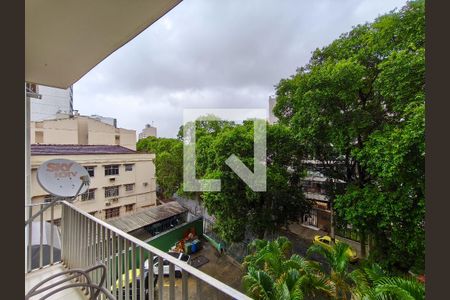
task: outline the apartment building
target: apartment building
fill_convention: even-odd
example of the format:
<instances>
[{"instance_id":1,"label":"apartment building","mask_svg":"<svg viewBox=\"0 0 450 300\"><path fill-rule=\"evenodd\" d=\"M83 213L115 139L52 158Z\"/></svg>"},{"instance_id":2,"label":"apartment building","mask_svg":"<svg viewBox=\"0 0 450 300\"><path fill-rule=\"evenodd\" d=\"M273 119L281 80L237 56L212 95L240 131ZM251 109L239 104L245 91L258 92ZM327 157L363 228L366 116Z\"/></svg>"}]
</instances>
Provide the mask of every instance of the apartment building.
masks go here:
<instances>
[{"instance_id":1,"label":"apartment building","mask_svg":"<svg viewBox=\"0 0 450 300\"><path fill-rule=\"evenodd\" d=\"M329 196L327 194L327 186L331 184L336 187L339 185L345 185L345 181L329 178L323 174L322 163L317 160L302 160L307 170L307 176L302 179L302 186L305 198L311 201L312 205L312 208L309 214L304 215L302 221L302 225L308 227L322 230L330 233L331 225L331 209ZM338 167L338 162L332 162Z\"/></svg>"},{"instance_id":2,"label":"apartment building","mask_svg":"<svg viewBox=\"0 0 450 300\"><path fill-rule=\"evenodd\" d=\"M319 229L329 232L330 230L330 205L328 197L325 189L326 177L321 174L316 172L309 171L306 177L302 179L302 184L305 198L311 201L313 204L311 211L307 214L303 216L302 225Z\"/></svg>"},{"instance_id":3,"label":"apartment building","mask_svg":"<svg viewBox=\"0 0 450 300\"><path fill-rule=\"evenodd\" d=\"M143 139L148 137L151 136L156 137L157 135L157 128L150 125L151 124L146 124L145 127L139 135L139 139Z\"/></svg>"},{"instance_id":4,"label":"apartment building","mask_svg":"<svg viewBox=\"0 0 450 300\"><path fill-rule=\"evenodd\" d=\"M31 144L68 144L91 145L119 145L132 150L136 150L136 131L122 128L118 128L110 124L104 122L97 118L93 117L78 115L59 114L57 119L45 120L37 122L31 122L30 127L30 136Z\"/></svg>"},{"instance_id":5,"label":"apartment building","mask_svg":"<svg viewBox=\"0 0 450 300\"><path fill-rule=\"evenodd\" d=\"M32 121L40 121L55 118L58 113L73 114L73 85L66 89L50 87L31 83L26 83L26 91L35 95L39 95L39 97L30 97L30 108L31 112L30 119Z\"/></svg>"},{"instance_id":6,"label":"apartment building","mask_svg":"<svg viewBox=\"0 0 450 300\"><path fill-rule=\"evenodd\" d=\"M115 118L102 116L94 114L95 115L90 115L89 117L97 120L115 127L117 128L117 119Z\"/></svg>"},{"instance_id":7,"label":"apartment building","mask_svg":"<svg viewBox=\"0 0 450 300\"><path fill-rule=\"evenodd\" d=\"M37 180L37 168L44 162L51 159L60 158L70 159L77 162L86 168L91 178L90 185L87 192L79 196L74 205L84 211L100 219L108 219L126 215L156 205L156 182L155 175L154 154L143 154L121 146L113 145L58 145L32 144L31 149L31 161L32 173L31 184L32 204L44 203L52 200L52 196L42 189ZM61 217L60 206L56 206L53 217L57 220ZM50 211L46 211L45 220L50 219ZM37 205L34 210L39 210Z\"/></svg>"}]
</instances>

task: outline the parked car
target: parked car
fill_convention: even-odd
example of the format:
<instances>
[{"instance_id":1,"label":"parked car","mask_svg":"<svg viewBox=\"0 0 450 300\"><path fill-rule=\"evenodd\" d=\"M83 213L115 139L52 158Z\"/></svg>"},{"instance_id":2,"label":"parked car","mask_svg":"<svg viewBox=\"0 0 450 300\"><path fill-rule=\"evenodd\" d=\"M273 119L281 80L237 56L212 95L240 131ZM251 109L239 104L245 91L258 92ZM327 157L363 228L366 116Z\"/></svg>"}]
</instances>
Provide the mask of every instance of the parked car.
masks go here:
<instances>
[{"instance_id":1,"label":"parked car","mask_svg":"<svg viewBox=\"0 0 450 300\"><path fill-rule=\"evenodd\" d=\"M191 256L184 253L172 252L168 252L168 254L176 258L189 264L190 264L191 260ZM154 257L153 262L153 272L156 276L157 275L159 271L159 266L158 257ZM164 259L163 262L163 272L164 276L168 276L169 274L169 261L168 261ZM181 277L182 272L181 268L175 265L175 276L177 277ZM148 258L144 263L144 269L147 270L149 269Z\"/></svg>"},{"instance_id":2,"label":"parked car","mask_svg":"<svg viewBox=\"0 0 450 300\"><path fill-rule=\"evenodd\" d=\"M315 235L313 240L313 244L318 244L324 246L328 248L331 248L332 244L333 244L332 239L330 236L326 235L322 236L318 235ZM355 262L359 259L358 258L356 251L350 247L349 247L347 251L347 254L349 257L350 262ZM336 244L337 243L340 243L341 241L337 239L335 239Z\"/></svg>"},{"instance_id":3,"label":"parked car","mask_svg":"<svg viewBox=\"0 0 450 300\"><path fill-rule=\"evenodd\" d=\"M129 292L129 299L133 299L132 290L132 270L129 270L128 283L128 285L126 284L125 279L125 274L122 274L122 289L123 299L126 299L126 286L128 286ZM140 299L140 269L136 269L136 299ZM144 297L145 299L149 299L148 290L148 271L144 270L144 293L145 293ZM116 298L120 300L119 293L119 280L117 280L116 283ZM154 280L154 287L156 284L156 277ZM111 286L111 291L113 290Z\"/></svg>"}]
</instances>

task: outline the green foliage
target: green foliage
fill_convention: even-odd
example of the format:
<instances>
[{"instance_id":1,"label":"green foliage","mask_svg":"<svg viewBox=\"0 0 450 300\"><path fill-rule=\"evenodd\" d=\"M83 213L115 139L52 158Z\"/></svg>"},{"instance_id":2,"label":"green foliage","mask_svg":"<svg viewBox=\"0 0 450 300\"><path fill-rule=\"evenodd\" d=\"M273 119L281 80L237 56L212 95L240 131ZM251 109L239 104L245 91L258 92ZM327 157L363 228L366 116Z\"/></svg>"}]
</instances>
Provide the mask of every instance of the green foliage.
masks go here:
<instances>
[{"instance_id":1,"label":"green foliage","mask_svg":"<svg viewBox=\"0 0 450 300\"><path fill-rule=\"evenodd\" d=\"M390 276L377 264L372 264L367 266L363 266L350 274L355 284L352 292L355 299L379 300L388 299L396 299L421 300L425 299L425 286L416 279L409 277Z\"/></svg>"},{"instance_id":2,"label":"green foliage","mask_svg":"<svg viewBox=\"0 0 450 300\"><path fill-rule=\"evenodd\" d=\"M330 247L326 247L321 244L315 244L311 245L307 252L308 254L315 253L319 254L324 257L331 269L329 279L334 285L334 289L332 294L335 298L340 299L347 299L350 293L351 289L351 279L350 274L348 269L349 263L349 257L347 253L349 246L348 244L341 242L333 244L334 245Z\"/></svg>"},{"instance_id":3,"label":"green foliage","mask_svg":"<svg viewBox=\"0 0 450 300\"><path fill-rule=\"evenodd\" d=\"M294 254L289 257L292 246L289 240L284 237L280 237L273 241L257 240L253 241L248 248L253 252L245 258L243 265L247 270L247 274L243 278L244 289L248 295L255 299L308 299L319 295L323 296L332 293L332 288L330 282L326 280L319 268L317 263L309 261L298 255Z\"/></svg>"},{"instance_id":4,"label":"green foliage","mask_svg":"<svg viewBox=\"0 0 450 300\"><path fill-rule=\"evenodd\" d=\"M306 259L296 254L291 254L292 246L289 240L285 237L280 237L274 241L260 240L253 241L249 246L250 253L244 260L243 266L247 272L243 279L243 286L246 294L256 300L263 299L269 300L276 299L313 299L318 298L375 300L396 299L421 300L425 299L425 286L416 279L410 277L392 276L379 265L364 261L358 268L351 272L348 267L349 263L346 252L349 246L342 242L334 244L331 248L320 245L312 245L308 250L308 254L317 253L324 257L327 265L332 268L330 272L325 272L317 262Z\"/></svg>"},{"instance_id":5,"label":"green foliage","mask_svg":"<svg viewBox=\"0 0 450 300\"><path fill-rule=\"evenodd\" d=\"M315 50L308 65L298 69L297 74L288 79L282 79L277 87L277 102L274 111L281 124L288 126L295 134L307 158L313 158L322 162L322 169L326 176L346 182L346 189L335 189L330 187L329 194L339 219L349 223L364 236L371 236L375 242L371 254L388 268L405 271L411 268L424 269L424 160L425 148L424 144L425 30L424 1L410 1L399 11L394 11L378 18L375 22L354 27L350 32L342 35L328 46Z\"/></svg>"},{"instance_id":6,"label":"green foliage","mask_svg":"<svg viewBox=\"0 0 450 300\"><path fill-rule=\"evenodd\" d=\"M172 197L174 193L178 190L181 184L183 176L183 149L182 142L176 139L165 138L147 137L147 138L139 140L137 144L137 151L152 153L156 155L155 161L156 177L157 183L161 191L160 191L163 197L168 198Z\"/></svg>"},{"instance_id":7,"label":"green foliage","mask_svg":"<svg viewBox=\"0 0 450 300\"><path fill-rule=\"evenodd\" d=\"M300 184L300 180L304 173L299 160L301 156L301 149L293 135L287 127L280 125L267 125L267 192L255 192L248 187L236 173L224 163L231 154L235 154L252 171L254 163L253 152L254 146L253 121L247 121L242 124L227 125L221 130L216 130L214 135L208 134L197 137L197 145L198 177L221 179L221 192L206 192L202 195L205 207L216 219L216 228L219 234L224 240L234 242L243 240L246 231L250 231L261 237L287 224L288 221L296 221L301 214L307 212L310 206L309 202L304 199Z\"/></svg>"},{"instance_id":8,"label":"green foliage","mask_svg":"<svg viewBox=\"0 0 450 300\"><path fill-rule=\"evenodd\" d=\"M224 163L232 153L238 156L251 170L253 169L254 139L253 133L254 125L252 121L245 121L242 125L217 119L212 121L196 121L196 177L206 179L221 179L221 192L190 193L189 196L202 200L209 213L216 218L215 226L218 233L224 240L233 242L243 240L246 231L250 231L262 237L265 233L272 232L289 221L296 221L301 214L309 210L310 203L304 199L300 184L300 180L304 173L300 164L301 149L288 127L280 125L267 125L267 192L254 192ZM183 131L185 127L181 126L179 131L177 139L168 139L151 137L138 141L137 150L156 153L156 169L157 181L163 192L165 197L171 197L173 193L184 194L182 183L183 177ZM190 130L191 126L187 126L185 130Z\"/></svg>"}]
</instances>

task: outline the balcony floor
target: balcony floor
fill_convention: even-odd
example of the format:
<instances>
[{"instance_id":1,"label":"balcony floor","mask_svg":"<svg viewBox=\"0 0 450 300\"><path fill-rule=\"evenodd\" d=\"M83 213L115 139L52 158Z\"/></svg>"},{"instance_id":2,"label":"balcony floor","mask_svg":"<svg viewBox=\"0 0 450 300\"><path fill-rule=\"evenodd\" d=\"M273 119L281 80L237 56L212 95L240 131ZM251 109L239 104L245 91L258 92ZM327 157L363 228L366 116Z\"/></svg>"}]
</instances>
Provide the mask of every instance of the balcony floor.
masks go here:
<instances>
[{"instance_id":1,"label":"balcony floor","mask_svg":"<svg viewBox=\"0 0 450 300\"><path fill-rule=\"evenodd\" d=\"M41 281L50 276L55 274L66 270L61 263L57 263L57 264L38 270L33 271L29 273L25 274L25 294L33 287ZM79 288L71 288L62 291L48 298L50 300L62 299L69 300L86 300L87 298ZM38 299L50 291L47 291L43 293L35 296L29 299ZM61 279L56 278L48 283L52 283Z\"/></svg>"}]
</instances>

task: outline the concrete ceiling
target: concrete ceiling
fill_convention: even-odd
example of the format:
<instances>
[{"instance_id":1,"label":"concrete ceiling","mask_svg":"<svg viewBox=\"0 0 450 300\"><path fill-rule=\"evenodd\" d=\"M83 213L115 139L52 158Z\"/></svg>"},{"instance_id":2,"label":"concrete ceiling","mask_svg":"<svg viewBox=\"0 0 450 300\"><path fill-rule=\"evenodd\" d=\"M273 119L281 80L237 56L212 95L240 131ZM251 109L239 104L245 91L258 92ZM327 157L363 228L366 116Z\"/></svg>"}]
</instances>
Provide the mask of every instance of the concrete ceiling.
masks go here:
<instances>
[{"instance_id":1,"label":"concrete ceiling","mask_svg":"<svg viewBox=\"0 0 450 300\"><path fill-rule=\"evenodd\" d=\"M181 2L181 0L26 0L25 5L25 48L25 81L58 88L68 88L109 55L131 40L137 35Z\"/></svg>"}]
</instances>

